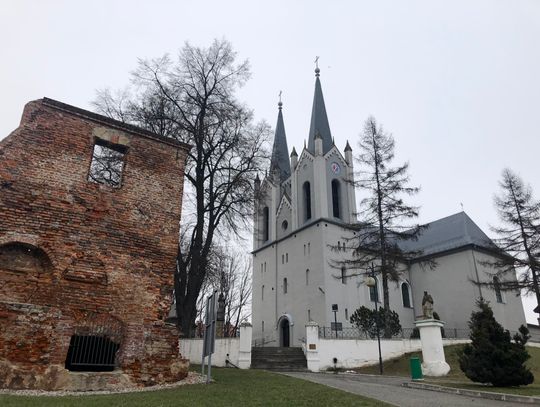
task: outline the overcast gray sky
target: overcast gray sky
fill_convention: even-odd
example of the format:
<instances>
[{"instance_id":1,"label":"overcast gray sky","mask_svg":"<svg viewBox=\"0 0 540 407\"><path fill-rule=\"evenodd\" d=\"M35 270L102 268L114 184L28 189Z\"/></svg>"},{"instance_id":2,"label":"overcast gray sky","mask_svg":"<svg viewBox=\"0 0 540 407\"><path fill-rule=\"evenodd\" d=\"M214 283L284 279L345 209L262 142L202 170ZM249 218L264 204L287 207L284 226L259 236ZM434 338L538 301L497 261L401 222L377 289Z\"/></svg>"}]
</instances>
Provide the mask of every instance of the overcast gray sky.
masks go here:
<instances>
[{"instance_id":1,"label":"overcast gray sky","mask_svg":"<svg viewBox=\"0 0 540 407\"><path fill-rule=\"evenodd\" d=\"M540 2L536 0L396 1L145 1L115 1L3 0L0 4L0 140L16 128L25 102L45 96L88 109L98 87L120 88L128 83L129 72L135 68L137 59L176 53L186 40L195 45L206 46L215 38L225 38L231 41L241 59L250 59L253 75L239 96L255 110L256 117L275 125L278 93L283 90L284 115L289 148L301 149L308 132L314 81L314 57L320 56L321 79L332 132L338 146L343 148L347 139L355 150L357 137L367 116L373 114L396 139L397 161L410 161L412 181L423 188L416 201L422 205L421 221L427 222L461 211L460 203L476 223L488 233L488 224L498 224L491 200L502 170L506 165L518 172L540 196L538 169L540 114Z\"/></svg>"}]
</instances>

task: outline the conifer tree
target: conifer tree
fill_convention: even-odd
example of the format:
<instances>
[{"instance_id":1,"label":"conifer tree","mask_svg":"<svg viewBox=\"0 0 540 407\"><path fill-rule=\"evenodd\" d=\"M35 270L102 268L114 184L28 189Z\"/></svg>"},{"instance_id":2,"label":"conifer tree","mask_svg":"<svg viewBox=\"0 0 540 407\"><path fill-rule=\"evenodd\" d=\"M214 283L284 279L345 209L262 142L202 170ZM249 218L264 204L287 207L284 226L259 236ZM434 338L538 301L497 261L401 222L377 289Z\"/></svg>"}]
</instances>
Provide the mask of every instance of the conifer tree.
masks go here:
<instances>
[{"instance_id":1,"label":"conifer tree","mask_svg":"<svg viewBox=\"0 0 540 407\"><path fill-rule=\"evenodd\" d=\"M496 241L500 254L495 260L485 262L496 270L492 273L494 278L479 284L489 286L497 291L502 290L519 292L521 290L535 294L538 306L540 303L540 288L539 284L540 272L540 202L534 199L531 188L523 182L519 176L509 169L503 169L502 178L500 183L501 193L494 198L495 206L503 226L491 228L499 237ZM514 279L516 270L523 271Z\"/></svg>"},{"instance_id":2,"label":"conifer tree","mask_svg":"<svg viewBox=\"0 0 540 407\"><path fill-rule=\"evenodd\" d=\"M389 311L389 280L398 281L400 277L400 267L412 257L417 257L420 253L416 251L407 251L402 242L417 239L422 229L420 225L411 223L418 215L419 208L406 203L403 197L415 195L420 188L409 186L408 162L396 167L391 166L394 156L394 140L391 134L387 133L376 121L374 117L369 117L366 121L359 142L360 151L357 159L361 168L357 175L355 184L362 192L365 197L361 202L359 211L360 223L352 226L356 229L356 236L350 242L354 247L352 260L346 261L347 268L362 270L372 269L374 273L382 277L383 299L383 307Z\"/></svg>"},{"instance_id":3,"label":"conifer tree","mask_svg":"<svg viewBox=\"0 0 540 407\"><path fill-rule=\"evenodd\" d=\"M472 313L469 325L471 331L470 338L472 343L466 345L459 359L460 368L471 381L483 383L489 383L496 387L527 385L533 382L534 376L524 364L530 356L524 346L529 338L528 329L522 325L519 330L520 332L514 336L513 343L509 331L504 329L495 319L488 303L481 299L476 303L480 310Z\"/></svg>"}]
</instances>

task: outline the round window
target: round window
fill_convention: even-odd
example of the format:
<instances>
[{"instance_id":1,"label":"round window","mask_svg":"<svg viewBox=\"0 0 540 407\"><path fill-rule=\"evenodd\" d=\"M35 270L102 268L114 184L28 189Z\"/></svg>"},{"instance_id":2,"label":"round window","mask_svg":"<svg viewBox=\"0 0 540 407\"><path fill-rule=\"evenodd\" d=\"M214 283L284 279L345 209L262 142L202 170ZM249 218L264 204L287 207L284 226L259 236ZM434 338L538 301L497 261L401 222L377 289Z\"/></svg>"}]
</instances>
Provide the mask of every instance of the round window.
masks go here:
<instances>
[{"instance_id":1,"label":"round window","mask_svg":"<svg viewBox=\"0 0 540 407\"><path fill-rule=\"evenodd\" d=\"M288 224L287 220L284 220L282 223L282 229L285 230L288 228Z\"/></svg>"}]
</instances>

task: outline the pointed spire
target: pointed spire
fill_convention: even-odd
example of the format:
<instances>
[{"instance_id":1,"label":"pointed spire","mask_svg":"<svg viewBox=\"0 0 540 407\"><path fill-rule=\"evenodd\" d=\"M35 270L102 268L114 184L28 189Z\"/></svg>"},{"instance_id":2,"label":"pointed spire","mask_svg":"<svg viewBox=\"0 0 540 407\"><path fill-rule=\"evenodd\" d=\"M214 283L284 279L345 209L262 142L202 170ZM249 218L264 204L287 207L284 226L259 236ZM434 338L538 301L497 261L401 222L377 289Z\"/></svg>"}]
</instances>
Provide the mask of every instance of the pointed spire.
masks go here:
<instances>
[{"instance_id":1,"label":"pointed spire","mask_svg":"<svg viewBox=\"0 0 540 407\"><path fill-rule=\"evenodd\" d=\"M343 151L347 152L348 151L352 151L352 149L348 141L348 139L346 143L345 150Z\"/></svg>"},{"instance_id":2,"label":"pointed spire","mask_svg":"<svg viewBox=\"0 0 540 407\"><path fill-rule=\"evenodd\" d=\"M319 75L320 77L320 70L318 66L318 56L316 62L317 66L315 70L316 81L315 82L315 88L312 111L309 135L308 148L309 151L313 152L315 148L314 140L318 134L323 140L323 155L331 149L333 144L327 115Z\"/></svg>"},{"instance_id":3,"label":"pointed spire","mask_svg":"<svg viewBox=\"0 0 540 407\"><path fill-rule=\"evenodd\" d=\"M282 182L288 178L291 174L290 163L288 155L288 150L285 130L282 111L281 91L280 90L278 106L278 117L273 145L270 169L271 173L278 173L280 182Z\"/></svg>"},{"instance_id":4,"label":"pointed spire","mask_svg":"<svg viewBox=\"0 0 540 407\"><path fill-rule=\"evenodd\" d=\"M292 157L295 156L297 157L298 155L295 149L295 147L293 147L292 151L290 156Z\"/></svg>"}]
</instances>

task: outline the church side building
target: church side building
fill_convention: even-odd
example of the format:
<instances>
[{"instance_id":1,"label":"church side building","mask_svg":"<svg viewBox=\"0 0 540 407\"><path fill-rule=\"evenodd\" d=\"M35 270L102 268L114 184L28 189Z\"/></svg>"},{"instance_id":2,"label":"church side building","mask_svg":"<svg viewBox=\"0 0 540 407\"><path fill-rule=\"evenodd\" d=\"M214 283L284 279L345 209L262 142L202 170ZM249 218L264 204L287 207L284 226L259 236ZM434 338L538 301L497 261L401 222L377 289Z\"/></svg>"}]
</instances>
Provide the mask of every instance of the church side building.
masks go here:
<instances>
[{"instance_id":1,"label":"church side building","mask_svg":"<svg viewBox=\"0 0 540 407\"><path fill-rule=\"evenodd\" d=\"M352 150L348 141L342 153L334 144L326 111L320 79L320 72L317 67L308 143L298 155L294 147L289 156L281 100L278 105L278 115L269 174L262 180L257 179L255 187L258 198L254 209L253 262L253 336L255 345L278 346L299 346L304 339L306 322L315 321L321 326L329 326L334 322L333 303L338 305L337 321L350 328L349 319L353 312L362 305L374 309L374 301L382 300L382 282L378 281L378 286L371 289L364 284L364 277L355 272L334 267L330 264L350 256L350 250L345 250L345 242L356 234L349 225L356 222L356 196L352 182L354 175ZM450 328L465 329L476 299L482 296L491 302L496 317L507 329L516 330L525 320L519 293L504 293L477 287L472 281L485 280L487 268L481 263L494 254L494 244L463 211L432 223L417 242L408 242L409 248L423 250L423 258L402 267L401 281L389 283L391 309L399 314L402 327L412 327L416 315L422 315L421 302L423 291L428 290L435 298L435 310ZM438 263L434 271L421 267L421 260L432 258Z\"/></svg>"}]
</instances>

